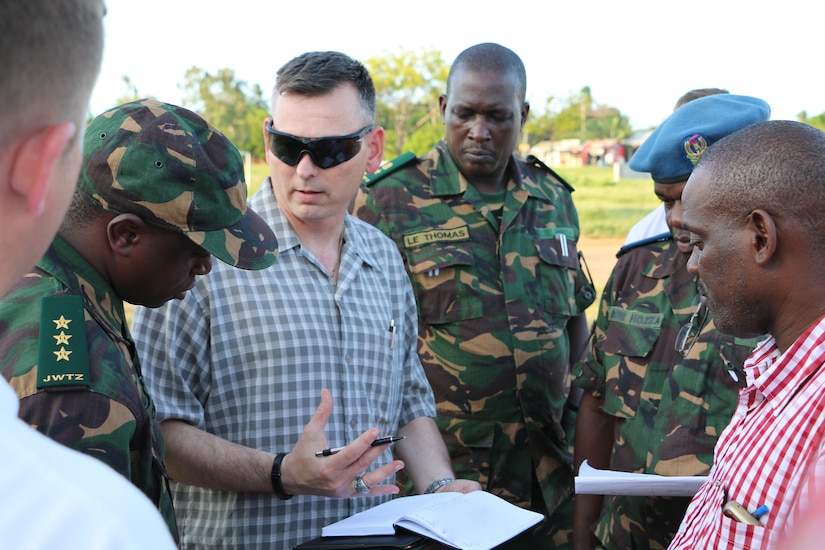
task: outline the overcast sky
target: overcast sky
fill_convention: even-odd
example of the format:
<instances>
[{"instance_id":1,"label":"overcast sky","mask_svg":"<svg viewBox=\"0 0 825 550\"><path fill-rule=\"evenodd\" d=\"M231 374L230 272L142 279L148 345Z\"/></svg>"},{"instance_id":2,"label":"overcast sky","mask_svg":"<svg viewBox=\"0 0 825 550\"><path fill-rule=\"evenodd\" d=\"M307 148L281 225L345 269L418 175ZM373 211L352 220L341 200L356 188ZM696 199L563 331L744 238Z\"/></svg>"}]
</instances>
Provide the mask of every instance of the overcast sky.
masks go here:
<instances>
[{"instance_id":1,"label":"overcast sky","mask_svg":"<svg viewBox=\"0 0 825 550\"><path fill-rule=\"evenodd\" d=\"M619 108L636 130L654 126L667 116L677 98L692 87L719 87L764 99L771 105L774 119L794 119L801 110L813 116L825 112L821 63L823 4L793 0L758 2L741 0L685 1L659 0L591 1L528 0L502 1L419 0L401 3L390 0L231 0L107 0L106 43L102 70L91 102L92 114L99 114L127 93L122 77L127 75L140 92L174 104L182 102L181 84L187 69L195 65L211 72L230 67L238 79L261 85L267 96L273 87L277 67L304 51L336 49L361 60L399 49L439 49L448 64L462 49L480 42L497 42L514 50L524 61L527 71L527 94L537 107L550 95L563 99L588 85L596 102Z\"/></svg>"}]
</instances>

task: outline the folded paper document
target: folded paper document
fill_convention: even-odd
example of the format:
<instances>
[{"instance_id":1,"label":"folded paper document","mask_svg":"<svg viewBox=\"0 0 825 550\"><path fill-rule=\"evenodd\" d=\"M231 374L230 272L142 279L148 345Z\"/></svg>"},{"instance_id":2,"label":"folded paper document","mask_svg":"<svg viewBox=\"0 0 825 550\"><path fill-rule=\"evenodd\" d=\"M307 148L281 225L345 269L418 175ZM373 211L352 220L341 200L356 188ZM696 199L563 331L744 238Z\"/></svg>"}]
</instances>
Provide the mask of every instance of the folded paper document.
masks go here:
<instances>
[{"instance_id":1,"label":"folded paper document","mask_svg":"<svg viewBox=\"0 0 825 550\"><path fill-rule=\"evenodd\" d=\"M584 459L575 478L575 493L580 494L654 496L694 496L700 487L706 480L708 476L666 476L651 474L642 474L598 469L591 467Z\"/></svg>"},{"instance_id":2,"label":"folded paper document","mask_svg":"<svg viewBox=\"0 0 825 550\"><path fill-rule=\"evenodd\" d=\"M483 491L477 491L466 494L450 492L419 495L396 498L322 528L322 537L393 534L399 528L414 532L446 545L463 550L488 550L512 538L540 522L544 518L542 514L518 507L490 493Z\"/></svg>"}]
</instances>

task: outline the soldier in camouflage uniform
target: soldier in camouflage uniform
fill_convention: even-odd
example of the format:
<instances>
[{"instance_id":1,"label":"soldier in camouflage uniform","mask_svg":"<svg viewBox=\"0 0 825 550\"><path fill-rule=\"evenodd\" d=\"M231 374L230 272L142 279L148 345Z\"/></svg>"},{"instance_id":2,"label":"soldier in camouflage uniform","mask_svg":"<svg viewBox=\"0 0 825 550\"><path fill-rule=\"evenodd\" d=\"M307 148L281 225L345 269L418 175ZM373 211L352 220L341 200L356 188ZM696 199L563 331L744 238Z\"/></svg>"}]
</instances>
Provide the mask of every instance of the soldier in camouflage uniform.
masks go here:
<instances>
[{"instance_id":1,"label":"soldier in camouflage uniform","mask_svg":"<svg viewBox=\"0 0 825 550\"><path fill-rule=\"evenodd\" d=\"M482 487L520 506L537 510L551 517L512 544L518 548L559 548L567 545L572 526L571 412L566 407L570 390L570 365L585 350L587 329L583 312L596 296L581 269L577 243L579 236L578 216L571 199L571 188L538 160L519 161L512 154L530 107L524 100L526 81L523 65L516 54L496 44L480 44L462 52L453 64L440 105L447 132L445 139L421 159L407 153L370 178L355 204L356 215L375 225L394 240L403 257L415 290L419 316L419 354L436 397L437 423L449 449L456 475L480 481Z\"/></svg>"},{"instance_id":2,"label":"soldier in camouflage uniform","mask_svg":"<svg viewBox=\"0 0 825 550\"><path fill-rule=\"evenodd\" d=\"M715 441L729 421L737 402L737 388L744 384L743 364L756 342L740 340L718 333L697 289L697 278L685 269L691 248L688 231L681 229L681 193L696 161L709 144L743 127L769 118L769 106L759 99L727 94L699 98L680 107L650 135L630 161L632 169L651 173L657 195L664 202L671 233L624 247L604 289L588 357L574 369L575 383L585 390L577 421L575 453L577 466L586 458L591 466L622 471L677 476L706 475L712 463ZM677 531L690 497L666 497L576 495L576 541L579 548L666 548Z\"/></svg>"},{"instance_id":3,"label":"soldier in camouflage uniform","mask_svg":"<svg viewBox=\"0 0 825 550\"><path fill-rule=\"evenodd\" d=\"M139 363L125 317L123 300L157 307L169 299L182 297L195 279L211 270L211 254L228 263L245 269L263 269L274 262L275 237L267 225L247 207L241 155L224 136L193 112L152 100L142 100L119 106L95 118L86 131L81 176L67 216L52 244L35 269L15 285L0 304L0 368L20 400L19 416L39 431L72 448L100 459L130 480L158 506L175 538L178 534L163 461L165 448L152 401L145 391Z\"/></svg>"}]
</instances>

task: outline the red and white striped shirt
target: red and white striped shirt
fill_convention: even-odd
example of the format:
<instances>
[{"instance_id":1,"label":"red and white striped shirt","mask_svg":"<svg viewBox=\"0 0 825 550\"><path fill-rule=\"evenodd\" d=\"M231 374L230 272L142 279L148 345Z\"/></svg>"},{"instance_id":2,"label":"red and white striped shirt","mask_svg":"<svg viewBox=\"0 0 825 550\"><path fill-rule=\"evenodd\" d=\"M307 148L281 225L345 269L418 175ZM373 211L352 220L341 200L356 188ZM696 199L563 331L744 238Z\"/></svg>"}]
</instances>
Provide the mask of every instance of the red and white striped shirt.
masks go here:
<instances>
[{"instance_id":1,"label":"red and white striped shirt","mask_svg":"<svg viewBox=\"0 0 825 550\"><path fill-rule=\"evenodd\" d=\"M708 479L693 499L678 532L668 549L749 549L778 548L781 541L787 538L808 508L809 502L825 489L825 364L825 316L803 333L784 354L780 354L773 336L759 344L745 365L748 384L739 394L739 404L730 423L717 441L713 466ZM723 515L722 507L730 500L737 501L750 512L765 504L769 510L760 520L761 526L742 523Z\"/></svg>"}]
</instances>

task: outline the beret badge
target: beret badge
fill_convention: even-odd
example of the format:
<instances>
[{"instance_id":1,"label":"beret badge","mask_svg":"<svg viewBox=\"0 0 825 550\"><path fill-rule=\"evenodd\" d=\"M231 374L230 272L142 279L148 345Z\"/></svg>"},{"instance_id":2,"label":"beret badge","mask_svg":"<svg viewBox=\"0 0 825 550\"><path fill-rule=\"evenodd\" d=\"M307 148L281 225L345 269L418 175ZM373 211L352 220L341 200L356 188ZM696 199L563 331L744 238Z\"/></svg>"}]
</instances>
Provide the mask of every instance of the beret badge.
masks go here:
<instances>
[{"instance_id":1,"label":"beret badge","mask_svg":"<svg viewBox=\"0 0 825 550\"><path fill-rule=\"evenodd\" d=\"M689 161L695 166L701 156L707 148L708 144L706 138L698 134L694 134L684 141L684 150Z\"/></svg>"}]
</instances>

